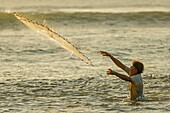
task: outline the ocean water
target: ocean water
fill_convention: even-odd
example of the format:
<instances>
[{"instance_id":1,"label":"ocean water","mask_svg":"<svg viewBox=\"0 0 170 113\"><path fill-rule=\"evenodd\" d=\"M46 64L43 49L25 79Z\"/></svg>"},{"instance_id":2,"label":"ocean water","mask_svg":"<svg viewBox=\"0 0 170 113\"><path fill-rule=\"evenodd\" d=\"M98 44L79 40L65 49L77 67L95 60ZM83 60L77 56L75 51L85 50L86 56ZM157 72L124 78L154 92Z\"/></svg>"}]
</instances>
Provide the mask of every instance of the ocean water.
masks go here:
<instances>
[{"instance_id":1,"label":"ocean water","mask_svg":"<svg viewBox=\"0 0 170 113\"><path fill-rule=\"evenodd\" d=\"M170 112L170 7L170 1L168 0L142 0L85 0L48 0L48 2L45 0L0 0L0 112L5 113L72 113L94 113L135 112L152 112L156 113L163 112ZM53 26L58 33L70 41L83 47L96 51L107 51L124 63L125 65L130 66L133 60L139 60L144 63L145 69L142 75L144 84L144 95L150 100L142 102L122 102L129 95L128 86L128 82L121 80L115 76L107 76L105 71L109 68L121 73L126 74L107 58L101 55L80 49L79 50L93 62L94 66L89 66L78 58L62 48L54 42L42 36L31 30L19 21L13 16L13 12L20 12L21 15L41 23L46 20L48 24Z\"/></svg>"}]
</instances>

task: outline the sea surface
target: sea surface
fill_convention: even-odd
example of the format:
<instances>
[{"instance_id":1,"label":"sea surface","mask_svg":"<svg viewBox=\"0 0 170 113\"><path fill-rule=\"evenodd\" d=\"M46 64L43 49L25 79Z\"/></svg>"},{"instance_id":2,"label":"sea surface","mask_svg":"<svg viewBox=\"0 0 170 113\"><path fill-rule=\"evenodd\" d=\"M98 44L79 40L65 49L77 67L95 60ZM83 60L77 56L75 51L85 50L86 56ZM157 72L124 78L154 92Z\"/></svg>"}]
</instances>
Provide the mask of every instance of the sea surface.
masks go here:
<instances>
[{"instance_id":1,"label":"sea surface","mask_svg":"<svg viewBox=\"0 0 170 113\"><path fill-rule=\"evenodd\" d=\"M7 0L0 0L0 113L116 113L120 112L141 113L165 113L170 112L170 0L81 0ZM142 75L144 84L144 94L150 101L139 101L123 102L123 99L127 98L129 94L128 87L128 82L122 80L115 76L106 76L107 69L110 68L122 74L126 74L113 63L110 59L99 54L93 53L82 49L78 49L91 60L94 66L90 66L77 57L62 48L54 42L43 36L38 34L27 27L13 16L13 12L19 12L21 15L40 23L46 20L47 24L53 26L57 32L71 42L94 51L107 51L126 65L130 67L133 60L139 60L144 63L145 69Z\"/></svg>"}]
</instances>

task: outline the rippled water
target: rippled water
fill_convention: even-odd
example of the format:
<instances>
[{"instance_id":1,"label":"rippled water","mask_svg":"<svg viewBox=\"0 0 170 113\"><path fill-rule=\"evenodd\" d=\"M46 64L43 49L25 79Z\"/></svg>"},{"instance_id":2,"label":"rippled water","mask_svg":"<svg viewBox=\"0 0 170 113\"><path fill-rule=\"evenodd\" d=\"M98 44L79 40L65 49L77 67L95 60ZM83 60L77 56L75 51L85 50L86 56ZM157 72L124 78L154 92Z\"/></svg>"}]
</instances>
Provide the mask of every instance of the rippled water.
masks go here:
<instances>
[{"instance_id":1,"label":"rippled water","mask_svg":"<svg viewBox=\"0 0 170 113\"><path fill-rule=\"evenodd\" d=\"M72 12L67 12L62 5L62 7L57 6L57 9L53 7L47 12L39 11L35 9L30 10L30 8L25 6L17 6L17 8L11 5L14 11L16 10L20 12L25 11L22 15L42 23L45 18L48 24L53 25L56 29L57 32L72 42L87 48L98 51L103 50L109 52L128 66L130 66L132 61L135 59L143 62L145 66L145 70L143 74L144 88L144 94L150 101L138 102L122 102L129 95L128 87L128 83L114 76L107 76L106 72L109 67L116 71L126 74L114 65L111 60L98 54L88 52L80 49L80 51L90 58L94 65L94 67L88 65L75 56L68 52L52 41L32 31L16 19L14 17L11 13L9 14L3 12L3 7L1 8L0 19L0 76L0 112L4 113L5 112L22 112L34 113L41 112L41 113L72 112L76 113L87 112L100 113L107 112L170 112L170 67L170 26L170 11L156 12L154 8L151 8L152 11L140 12L137 8L135 13L131 11L127 12L112 12L104 10L106 8L106 4L111 7L108 3L104 2L103 9L98 10L95 9L102 4L87 8L91 6L86 2L86 6L78 4L77 10L73 10L75 8L73 4L69 4ZM161 5L166 7L168 4L161 3ZM38 7L45 10L48 7ZM63 10L58 12L58 7ZM158 0L154 3L156 4L160 3ZM86 11L79 9L86 8ZM121 3L117 2L122 7Z\"/></svg>"}]
</instances>

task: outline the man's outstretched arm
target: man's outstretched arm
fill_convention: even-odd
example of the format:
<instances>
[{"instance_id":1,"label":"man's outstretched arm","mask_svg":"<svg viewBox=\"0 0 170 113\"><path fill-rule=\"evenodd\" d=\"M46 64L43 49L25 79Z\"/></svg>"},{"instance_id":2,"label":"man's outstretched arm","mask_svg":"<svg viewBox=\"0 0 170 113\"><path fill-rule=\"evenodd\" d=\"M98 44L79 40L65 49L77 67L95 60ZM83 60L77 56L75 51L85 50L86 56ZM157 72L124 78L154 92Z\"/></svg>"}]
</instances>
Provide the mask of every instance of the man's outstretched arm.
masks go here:
<instances>
[{"instance_id":1,"label":"man's outstretched arm","mask_svg":"<svg viewBox=\"0 0 170 113\"><path fill-rule=\"evenodd\" d=\"M131 78L127 76L116 72L111 70L110 68L107 72L107 75L115 75L123 80L127 81L132 82Z\"/></svg>"},{"instance_id":2,"label":"man's outstretched arm","mask_svg":"<svg viewBox=\"0 0 170 113\"><path fill-rule=\"evenodd\" d=\"M130 68L129 68L126 66L121 62L117 59L113 57L113 56L106 52L102 51L100 51L103 56L108 56L110 59L111 57L111 59L116 65L127 73L129 74Z\"/></svg>"}]
</instances>

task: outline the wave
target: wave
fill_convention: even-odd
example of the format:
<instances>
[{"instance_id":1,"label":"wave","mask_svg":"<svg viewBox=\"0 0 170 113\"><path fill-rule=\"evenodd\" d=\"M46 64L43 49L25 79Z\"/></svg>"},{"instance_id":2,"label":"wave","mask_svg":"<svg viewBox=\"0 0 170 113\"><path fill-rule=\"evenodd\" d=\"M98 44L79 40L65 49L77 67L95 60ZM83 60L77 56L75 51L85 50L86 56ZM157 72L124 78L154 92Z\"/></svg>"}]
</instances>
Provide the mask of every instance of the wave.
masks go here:
<instances>
[{"instance_id":1,"label":"wave","mask_svg":"<svg viewBox=\"0 0 170 113\"><path fill-rule=\"evenodd\" d=\"M37 21L40 22L44 21L42 20L46 20L49 22L53 24L57 23L64 24L85 24L89 25L93 23L98 24L107 25L126 26L133 26L137 25L142 26L166 26L166 27L170 25L170 12L166 11L154 11L150 12L146 11L145 13L142 9L143 12L132 12L132 11L124 13L117 13L101 12L102 11L96 12L95 11L87 12L84 11L80 12L73 11L74 13L66 12L68 11L63 12L47 13L23 13L21 14L24 15L24 16ZM1 25L0 29L7 27L15 27L16 23L17 25L21 25L16 19L15 17L14 19L13 13L0 13L0 23Z\"/></svg>"},{"instance_id":2,"label":"wave","mask_svg":"<svg viewBox=\"0 0 170 113\"><path fill-rule=\"evenodd\" d=\"M98 8L94 9L95 8L68 8L52 9L49 11L54 12L58 12L73 13L132 13L147 12L170 12L170 8L162 8L164 7L160 8L155 8L157 7L153 8L137 8L133 7L121 8L117 7L119 8L100 8L102 9Z\"/></svg>"},{"instance_id":3,"label":"wave","mask_svg":"<svg viewBox=\"0 0 170 113\"><path fill-rule=\"evenodd\" d=\"M26 6L28 7L24 6L26 7L10 8L0 8L0 12L8 13L13 12L26 12L43 13L56 13L60 12L67 13L131 13L148 12L170 12L170 8L166 7L121 7L105 8L87 8L71 7L66 7L68 8L64 7L62 9L62 7L46 6Z\"/></svg>"}]
</instances>

